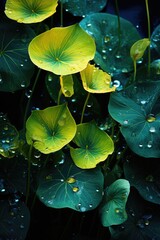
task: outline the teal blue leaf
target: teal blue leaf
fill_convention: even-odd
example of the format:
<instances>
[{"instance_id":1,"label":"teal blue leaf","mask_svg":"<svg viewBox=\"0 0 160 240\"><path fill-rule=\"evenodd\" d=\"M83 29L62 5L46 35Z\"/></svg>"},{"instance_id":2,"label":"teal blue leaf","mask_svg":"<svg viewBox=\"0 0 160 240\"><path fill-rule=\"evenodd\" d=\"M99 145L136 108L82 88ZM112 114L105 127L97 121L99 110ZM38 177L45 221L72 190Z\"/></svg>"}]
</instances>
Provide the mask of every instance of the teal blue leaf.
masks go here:
<instances>
[{"instance_id":1,"label":"teal blue leaf","mask_svg":"<svg viewBox=\"0 0 160 240\"><path fill-rule=\"evenodd\" d=\"M129 160L124 163L124 170L125 178L130 182L131 186L133 186L138 190L140 195L146 200L153 203L160 204L160 163L159 159L145 159L137 157Z\"/></svg>"},{"instance_id":2,"label":"teal blue leaf","mask_svg":"<svg viewBox=\"0 0 160 240\"><path fill-rule=\"evenodd\" d=\"M28 209L23 202L22 202L13 194L14 195L9 197L11 198L8 200L7 199L3 200L1 198L0 203L0 238L3 239L14 239L25 240L29 228L30 220L30 214Z\"/></svg>"},{"instance_id":3,"label":"teal blue leaf","mask_svg":"<svg viewBox=\"0 0 160 240\"><path fill-rule=\"evenodd\" d=\"M158 24L152 33L151 37L151 41L152 49L156 50L159 55L160 53L160 23L159 26Z\"/></svg>"},{"instance_id":4,"label":"teal blue leaf","mask_svg":"<svg viewBox=\"0 0 160 240\"><path fill-rule=\"evenodd\" d=\"M160 107L159 103L160 85L160 81L150 81L146 82L136 83L131 85L124 90L120 92L112 93L110 96L109 107L108 105L109 112L113 119L114 119L121 124L121 129L120 127L121 132L125 139L130 149L138 155L148 158L152 157L156 158L160 157L160 136L159 132L160 126Z\"/></svg>"},{"instance_id":5,"label":"teal blue leaf","mask_svg":"<svg viewBox=\"0 0 160 240\"><path fill-rule=\"evenodd\" d=\"M105 13L95 13L87 16L80 22L80 26L89 34L94 38L96 45L96 53L94 59L97 64L105 71L113 75L120 73L124 73L129 72L133 70L133 64L132 60L130 56L130 48L133 44L135 42L141 38L136 28L128 21L120 17L120 33L118 37L118 20L116 15L109 14Z\"/></svg>"},{"instance_id":6,"label":"teal blue leaf","mask_svg":"<svg viewBox=\"0 0 160 240\"><path fill-rule=\"evenodd\" d=\"M29 26L16 23L8 20L7 22L0 21L0 91L9 92L13 92L27 87L29 84L34 71L34 64L30 61L28 53L28 46L30 42L35 35L33 31Z\"/></svg>"},{"instance_id":7,"label":"teal blue leaf","mask_svg":"<svg viewBox=\"0 0 160 240\"><path fill-rule=\"evenodd\" d=\"M109 227L109 229L111 233L112 239L123 240L149 240L154 239L159 240L160 232L159 223L160 225L160 218L159 220L160 211L159 206L158 208L156 204L152 204L148 202L147 202L139 196L138 192L134 189L132 189L128 198L126 210L127 210L128 218L123 224L117 226L113 226Z\"/></svg>"},{"instance_id":8,"label":"teal blue leaf","mask_svg":"<svg viewBox=\"0 0 160 240\"><path fill-rule=\"evenodd\" d=\"M107 4L107 0L92 0L94 1L86 0L62 0L60 1L64 4L64 8L75 16L84 16L92 13L101 11L105 6Z\"/></svg>"},{"instance_id":9,"label":"teal blue leaf","mask_svg":"<svg viewBox=\"0 0 160 240\"><path fill-rule=\"evenodd\" d=\"M103 184L104 180L103 175L99 167L92 170L83 170L75 166L71 159L65 157L64 163L56 165L55 167L51 166L48 168L44 168L41 173L39 177L39 186L37 190L37 195L39 198L46 206L54 208L70 208L79 211L83 212L88 211L94 209L98 206L102 199L103 191Z\"/></svg>"},{"instance_id":10,"label":"teal blue leaf","mask_svg":"<svg viewBox=\"0 0 160 240\"><path fill-rule=\"evenodd\" d=\"M127 218L127 214L125 208L125 207L130 190L130 185L128 181L124 179L118 179L105 189L104 195L104 199L102 205L100 209L100 212L102 224L103 226L108 227L112 225L117 225L123 223Z\"/></svg>"}]
</instances>

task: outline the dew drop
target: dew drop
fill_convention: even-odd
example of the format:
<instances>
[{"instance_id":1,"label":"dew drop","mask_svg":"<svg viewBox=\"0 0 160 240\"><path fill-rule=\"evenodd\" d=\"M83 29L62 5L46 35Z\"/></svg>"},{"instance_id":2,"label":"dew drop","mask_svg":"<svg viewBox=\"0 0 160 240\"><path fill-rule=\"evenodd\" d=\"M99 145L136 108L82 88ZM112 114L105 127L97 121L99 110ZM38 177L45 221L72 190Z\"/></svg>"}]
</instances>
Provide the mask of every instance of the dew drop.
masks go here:
<instances>
[{"instance_id":1,"label":"dew drop","mask_svg":"<svg viewBox=\"0 0 160 240\"><path fill-rule=\"evenodd\" d=\"M120 87L121 84L119 80L114 80L113 82L113 86L118 87L116 88Z\"/></svg>"},{"instance_id":2,"label":"dew drop","mask_svg":"<svg viewBox=\"0 0 160 240\"><path fill-rule=\"evenodd\" d=\"M143 146L143 144L139 144L139 147L142 148Z\"/></svg>"},{"instance_id":3,"label":"dew drop","mask_svg":"<svg viewBox=\"0 0 160 240\"><path fill-rule=\"evenodd\" d=\"M89 208L92 208L93 206L93 204L89 204Z\"/></svg>"},{"instance_id":4,"label":"dew drop","mask_svg":"<svg viewBox=\"0 0 160 240\"><path fill-rule=\"evenodd\" d=\"M20 66L23 67L24 65L25 64L21 63Z\"/></svg>"},{"instance_id":5,"label":"dew drop","mask_svg":"<svg viewBox=\"0 0 160 240\"><path fill-rule=\"evenodd\" d=\"M126 125L128 124L128 120L124 120L123 124Z\"/></svg>"},{"instance_id":6,"label":"dew drop","mask_svg":"<svg viewBox=\"0 0 160 240\"><path fill-rule=\"evenodd\" d=\"M25 88L26 84L24 80L21 84L21 87L24 88Z\"/></svg>"},{"instance_id":7,"label":"dew drop","mask_svg":"<svg viewBox=\"0 0 160 240\"><path fill-rule=\"evenodd\" d=\"M26 90L25 96L28 98L30 98L32 93L32 90L28 90L27 92Z\"/></svg>"},{"instance_id":8,"label":"dew drop","mask_svg":"<svg viewBox=\"0 0 160 240\"><path fill-rule=\"evenodd\" d=\"M154 122L156 119L154 115L153 114L149 114L147 117L147 121L150 122Z\"/></svg>"},{"instance_id":9,"label":"dew drop","mask_svg":"<svg viewBox=\"0 0 160 240\"><path fill-rule=\"evenodd\" d=\"M96 192L100 192L100 190L98 189L96 189Z\"/></svg>"},{"instance_id":10,"label":"dew drop","mask_svg":"<svg viewBox=\"0 0 160 240\"><path fill-rule=\"evenodd\" d=\"M24 229L24 225L21 224L20 227L22 229Z\"/></svg>"},{"instance_id":11,"label":"dew drop","mask_svg":"<svg viewBox=\"0 0 160 240\"><path fill-rule=\"evenodd\" d=\"M152 126L149 130L149 132L153 133L157 132L156 131L155 127Z\"/></svg>"},{"instance_id":12,"label":"dew drop","mask_svg":"<svg viewBox=\"0 0 160 240\"><path fill-rule=\"evenodd\" d=\"M79 190L79 188L77 187L73 187L72 190L74 192L78 192Z\"/></svg>"},{"instance_id":13,"label":"dew drop","mask_svg":"<svg viewBox=\"0 0 160 240\"><path fill-rule=\"evenodd\" d=\"M152 146L152 141L149 141L147 145L148 148L151 148Z\"/></svg>"},{"instance_id":14,"label":"dew drop","mask_svg":"<svg viewBox=\"0 0 160 240\"><path fill-rule=\"evenodd\" d=\"M82 207L81 205L80 210L81 212L85 212L87 210L86 207Z\"/></svg>"},{"instance_id":15,"label":"dew drop","mask_svg":"<svg viewBox=\"0 0 160 240\"><path fill-rule=\"evenodd\" d=\"M76 179L72 177L70 177L66 180L67 182L67 183L71 184L76 182Z\"/></svg>"},{"instance_id":16,"label":"dew drop","mask_svg":"<svg viewBox=\"0 0 160 240\"><path fill-rule=\"evenodd\" d=\"M65 125L65 120L64 119L60 119L58 122L58 125L62 127L63 126Z\"/></svg>"}]
</instances>

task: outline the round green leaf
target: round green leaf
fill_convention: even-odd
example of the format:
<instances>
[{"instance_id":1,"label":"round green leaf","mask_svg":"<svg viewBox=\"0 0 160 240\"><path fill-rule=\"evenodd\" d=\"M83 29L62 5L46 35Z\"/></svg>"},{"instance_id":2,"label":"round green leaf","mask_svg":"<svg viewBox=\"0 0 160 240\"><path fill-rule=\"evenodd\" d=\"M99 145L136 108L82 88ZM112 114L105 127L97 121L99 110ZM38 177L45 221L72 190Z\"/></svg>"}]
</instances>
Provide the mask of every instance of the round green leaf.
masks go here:
<instances>
[{"instance_id":1,"label":"round green leaf","mask_svg":"<svg viewBox=\"0 0 160 240\"><path fill-rule=\"evenodd\" d=\"M131 47L130 51L130 55L134 62L135 61L136 61L143 57L144 53L146 49L150 44L150 40L147 38L143 38L145 39L141 39L135 42Z\"/></svg>"},{"instance_id":2,"label":"round green leaf","mask_svg":"<svg viewBox=\"0 0 160 240\"><path fill-rule=\"evenodd\" d=\"M139 158L135 158L129 160L124 163L124 172L126 179L128 179L131 185L135 187L139 192L139 193L145 200L158 204L160 204L160 164L159 159L147 159Z\"/></svg>"},{"instance_id":3,"label":"round green leaf","mask_svg":"<svg viewBox=\"0 0 160 240\"><path fill-rule=\"evenodd\" d=\"M104 193L105 193L103 202L101 207L100 210L102 225L106 227L113 225L117 225L123 223L127 218L127 214L125 208L125 207L130 190L130 185L128 181L124 179L119 179L114 182L108 187L106 188Z\"/></svg>"},{"instance_id":4,"label":"round green leaf","mask_svg":"<svg viewBox=\"0 0 160 240\"><path fill-rule=\"evenodd\" d=\"M112 140L107 133L99 129L94 122L89 122L91 123L85 123L77 125L77 131L73 141L78 147L76 148L70 148L71 157L76 165L77 166L83 169L87 169L96 167L97 164L105 160L108 156L110 153L111 155L114 150L114 144Z\"/></svg>"},{"instance_id":5,"label":"round green leaf","mask_svg":"<svg viewBox=\"0 0 160 240\"><path fill-rule=\"evenodd\" d=\"M86 68L80 72L81 77L83 86L86 91L93 93L103 93L115 91L116 88L113 86L111 86L111 76L105 72L101 70L100 69L95 67L95 65L88 64Z\"/></svg>"},{"instance_id":6,"label":"round green leaf","mask_svg":"<svg viewBox=\"0 0 160 240\"><path fill-rule=\"evenodd\" d=\"M128 145L131 149L133 151L137 154L144 157L153 157L157 158L160 157L160 133L159 135L160 123L159 99L160 89L160 81L150 81L133 84L131 85L121 92L111 93L109 104L109 113L115 120L121 124L121 131Z\"/></svg>"},{"instance_id":7,"label":"round green leaf","mask_svg":"<svg viewBox=\"0 0 160 240\"><path fill-rule=\"evenodd\" d=\"M107 4L107 0L91 0L93 1L87 0L62 0L60 1L64 4L64 8L75 16L84 16L89 14L92 13L101 11L105 6Z\"/></svg>"},{"instance_id":8,"label":"round green leaf","mask_svg":"<svg viewBox=\"0 0 160 240\"><path fill-rule=\"evenodd\" d=\"M28 26L20 25L16 23L8 21L9 22L1 22L0 25L0 81L0 91L11 92L27 87L34 72L34 66L32 62L30 61L28 53L28 45L29 43L35 35L32 29Z\"/></svg>"},{"instance_id":9,"label":"round green leaf","mask_svg":"<svg viewBox=\"0 0 160 240\"><path fill-rule=\"evenodd\" d=\"M151 38L151 42L152 48L156 50L158 53L159 55L160 53L160 24L158 25L157 26L152 33Z\"/></svg>"},{"instance_id":10,"label":"round green leaf","mask_svg":"<svg viewBox=\"0 0 160 240\"><path fill-rule=\"evenodd\" d=\"M43 110L34 110L31 115L28 119L26 123L26 135L27 143L29 144L33 144L33 146L41 152L46 154L49 153L54 152L59 150L67 144L72 140L76 132L76 124L66 104L62 104L62 105L55 106L53 107L49 107Z\"/></svg>"},{"instance_id":11,"label":"round green leaf","mask_svg":"<svg viewBox=\"0 0 160 240\"><path fill-rule=\"evenodd\" d=\"M94 58L95 50L95 45L94 41L91 36L90 36L83 30L81 28L78 24L76 24L66 27L57 27L47 31L39 35L32 40L29 46L29 53L30 57L34 64L43 69L54 73L58 75L66 75L78 72L82 70L86 67L88 62Z\"/></svg>"},{"instance_id":12,"label":"round green leaf","mask_svg":"<svg viewBox=\"0 0 160 240\"><path fill-rule=\"evenodd\" d=\"M49 0L51 1L45 0L21 0L7 0L5 6L5 13L7 17L18 22L23 23L35 23L40 22L54 14L56 10L58 0Z\"/></svg>"},{"instance_id":13,"label":"round green leaf","mask_svg":"<svg viewBox=\"0 0 160 240\"><path fill-rule=\"evenodd\" d=\"M105 71L113 75L118 73L127 72L131 71L133 68L133 64L132 60L130 56L130 49L134 42L135 42L141 38L136 28L128 21L120 17L120 33L118 36L118 21L117 16L111 14L103 13L95 13L87 16L80 22L80 26L95 39L96 47L96 53L94 59L97 64ZM118 38L120 34L120 39Z\"/></svg>"},{"instance_id":14,"label":"round green leaf","mask_svg":"<svg viewBox=\"0 0 160 240\"><path fill-rule=\"evenodd\" d=\"M69 208L73 209L77 211L83 212L95 209L99 204L102 199L104 178L100 168L96 168L92 170L83 170L75 166L75 165L70 158L66 158L63 164L56 165L55 167L51 166L48 168L43 169L39 177L39 186L37 192L39 198L46 206L54 208Z\"/></svg>"}]
</instances>

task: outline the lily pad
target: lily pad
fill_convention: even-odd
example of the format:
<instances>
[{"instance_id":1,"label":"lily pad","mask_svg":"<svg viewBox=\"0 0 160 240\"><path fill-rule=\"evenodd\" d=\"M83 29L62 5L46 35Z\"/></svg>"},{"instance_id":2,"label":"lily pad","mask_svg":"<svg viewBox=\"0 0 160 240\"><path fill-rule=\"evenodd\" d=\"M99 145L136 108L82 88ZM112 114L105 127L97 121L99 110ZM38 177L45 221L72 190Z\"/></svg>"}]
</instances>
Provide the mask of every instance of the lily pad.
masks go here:
<instances>
[{"instance_id":1,"label":"lily pad","mask_svg":"<svg viewBox=\"0 0 160 240\"><path fill-rule=\"evenodd\" d=\"M127 218L127 214L125 208L125 207L130 190L130 185L128 181L124 179L118 179L105 189L103 202L100 208L100 212L102 224L103 226L108 227L112 225L117 225L123 223Z\"/></svg>"},{"instance_id":2,"label":"lily pad","mask_svg":"<svg viewBox=\"0 0 160 240\"><path fill-rule=\"evenodd\" d=\"M59 150L71 141L75 135L76 131L76 124L66 104L62 104L62 105L51 107L49 107L43 110L34 110L31 115L28 119L26 123L26 136L27 142L29 145L33 144L33 146L41 152L45 154L51 153Z\"/></svg>"},{"instance_id":3,"label":"lily pad","mask_svg":"<svg viewBox=\"0 0 160 240\"><path fill-rule=\"evenodd\" d=\"M159 226L160 222L159 216L160 212L160 208L156 204L152 204L146 201L140 197L138 193L135 189L131 189L131 191L129 195L126 208L128 216L128 218L123 224L116 226L112 226L109 228L111 233L112 237L111 239L126 240L136 240L134 239L142 240L159 239L160 234L160 230Z\"/></svg>"},{"instance_id":4,"label":"lily pad","mask_svg":"<svg viewBox=\"0 0 160 240\"><path fill-rule=\"evenodd\" d=\"M30 214L28 209L23 202L22 202L18 199L14 197L14 193L8 200L6 199L3 200L2 198L0 201L0 238L3 239L14 239L25 240L29 228L30 220Z\"/></svg>"},{"instance_id":5,"label":"lily pad","mask_svg":"<svg viewBox=\"0 0 160 240\"><path fill-rule=\"evenodd\" d=\"M89 1L91 0L62 0L60 1L64 4L64 8L75 16L84 16L92 13L101 11L105 6L107 4L107 0L98 0L100 1L95 0Z\"/></svg>"},{"instance_id":6,"label":"lily pad","mask_svg":"<svg viewBox=\"0 0 160 240\"><path fill-rule=\"evenodd\" d=\"M152 33L151 38L151 40L152 48L158 52L159 55L160 53L160 23L154 30Z\"/></svg>"},{"instance_id":7,"label":"lily pad","mask_svg":"<svg viewBox=\"0 0 160 240\"><path fill-rule=\"evenodd\" d=\"M45 0L25 0L21 1L17 0L7 0L5 6L5 13L7 17L20 23L35 23L40 22L54 14L56 12L56 8L58 4L58 0L49 0L51 1Z\"/></svg>"},{"instance_id":8,"label":"lily pad","mask_svg":"<svg viewBox=\"0 0 160 240\"><path fill-rule=\"evenodd\" d=\"M29 54L31 59L34 64L43 69L54 73L58 75L66 75L78 72L82 70L86 67L88 62L94 58L96 48L95 43L92 37L83 30L78 24L74 24L67 27L57 27L47 31L39 35L33 39L29 45Z\"/></svg>"},{"instance_id":9,"label":"lily pad","mask_svg":"<svg viewBox=\"0 0 160 240\"><path fill-rule=\"evenodd\" d=\"M100 69L95 67L95 65L88 64L86 68L80 72L81 77L83 86L86 91L93 93L103 93L115 91L116 87L112 86L111 85L111 76L105 72L101 70Z\"/></svg>"},{"instance_id":10,"label":"lily pad","mask_svg":"<svg viewBox=\"0 0 160 240\"><path fill-rule=\"evenodd\" d=\"M83 212L95 209L99 204L102 199L104 178L100 168L96 168L91 170L83 170L75 166L75 165L70 158L65 156L65 159L63 164L56 165L56 167L51 166L47 168L42 169L38 180L39 182L39 186L37 191L37 195L39 198L46 206L54 208L69 208L73 209L77 211Z\"/></svg>"},{"instance_id":11,"label":"lily pad","mask_svg":"<svg viewBox=\"0 0 160 240\"><path fill-rule=\"evenodd\" d=\"M76 148L70 148L71 157L76 165L77 166L83 169L87 169L96 167L97 164L105 160L108 156L110 153L111 155L114 150L114 144L112 140L107 133L99 129L93 121L92 122L86 123L81 124L77 125L77 131L73 141L77 146Z\"/></svg>"},{"instance_id":12,"label":"lily pad","mask_svg":"<svg viewBox=\"0 0 160 240\"><path fill-rule=\"evenodd\" d=\"M136 188L139 192L139 193L145 200L158 204L160 204L160 164L159 159L148 159L138 158L139 157L128 160L124 164L124 170L125 178L129 180L130 184Z\"/></svg>"},{"instance_id":13,"label":"lily pad","mask_svg":"<svg viewBox=\"0 0 160 240\"><path fill-rule=\"evenodd\" d=\"M129 72L133 70L133 64L132 60L130 56L130 49L134 42L135 42L141 38L136 28L128 21L120 17L120 29L119 29L117 16L111 14L103 13L95 13L87 16L80 22L80 26L89 34L94 38L96 45L96 52L94 60L102 69L110 74L114 75L116 74Z\"/></svg>"},{"instance_id":14,"label":"lily pad","mask_svg":"<svg viewBox=\"0 0 160 240\"><path fill-rule=\"evenodd\" d=\"M160 126L159 98L160 90L160 81L150 81L146 82L136 83L131 85L124 90L119 92L111 93L110 98L108 109L110 114L115 120L121 124L120 130L126 141L131 150L137 154L137 155L149 158L151 157L158 158L160 157L160 144L159 146L160 136L159 132Z\"/></svg>"},{"instance_id":15,"label":"lily pad","mask_svg":"<svg viewBox=\"0 0 160 240\"><path fill-rule=\"evenodd\" d=\"M12 21L6 21L8 22L0 21L0 43L1 41L0 48L0 91L9 92L13 92L27 87L34 72L34 64L30 61L28 53L28 45L35 35L33 31L29 26L21 25Z\"/></svg>"}]
</instances>

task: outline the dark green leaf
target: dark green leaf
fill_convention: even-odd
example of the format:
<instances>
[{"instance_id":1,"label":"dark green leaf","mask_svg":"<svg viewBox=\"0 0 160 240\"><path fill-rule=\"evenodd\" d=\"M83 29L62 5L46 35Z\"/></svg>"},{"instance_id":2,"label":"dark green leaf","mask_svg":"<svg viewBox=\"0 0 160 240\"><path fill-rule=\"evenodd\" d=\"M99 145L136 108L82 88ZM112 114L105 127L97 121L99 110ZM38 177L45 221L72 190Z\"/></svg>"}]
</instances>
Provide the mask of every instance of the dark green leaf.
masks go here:
<instances>
[{"instance_id":1,"label":"dark green leaf","mask_svg":"<svg viewBox=\"0 0 160 240\"><path fill-rule=\"evenodd\" d=\"M43 169L39 177L39 186L37 192L39 199L47 206L54 208L70 208L75 210L83 212L91 210L96 208L102 199L104 178L100 168L96 168L92 170L83 170L75 166L71 159L67 158L63 164L56 165L56 167L50 166L52 167Z\"/></svg>"},{"instance_id":2,"label":"dark green leaf","mask_svg":"<svg viewBox=\"0 0 160 240\"><path fill-rule=\"evenodd\" d=\"M133 69L133 64L132 60L130 56L130 48L133 44L135 42L141 38L135 27L128 21L120 17L120 29L118 29L118 21L117 16L111 14L103 13L95 13L87 16L80 22L80 26L95 39L96 47L96 52L94 60L103 70L113 75L118 73L129 72Z\"/></svg>"},{"instance_id":3,"label":"dark green leaf","mask_svg":"<svg viewBox=\"0 0 160 240\"><path fill-rule=\"evenodd\" d=\"M0 91L11 92L21 89L26 88L29 84L34 71L34 66L29 58L28 51L28 47L29 43L35 35L32 29L28 26L16 23L8 20L7 22L0 22L0 78Z\"/></svg>"},{"instance_id":4,"label":"dark green leaf","mask_svg":"<svg viewBox=\"0 0 160 240\"><path fill-rule=\"evenodd\" d=\"M124 90L120 92L113 93L110 95L109 108L109 113L115 120L121 124L121 131L128 145L131 149L133 151L137 154L144 157L160 157L160 144L159 146L160 136L159 132L160 128L160 112L159 107L160 81L150 82L144 82L133 84L128 87Z\"/></svg>"}]
</instances>

